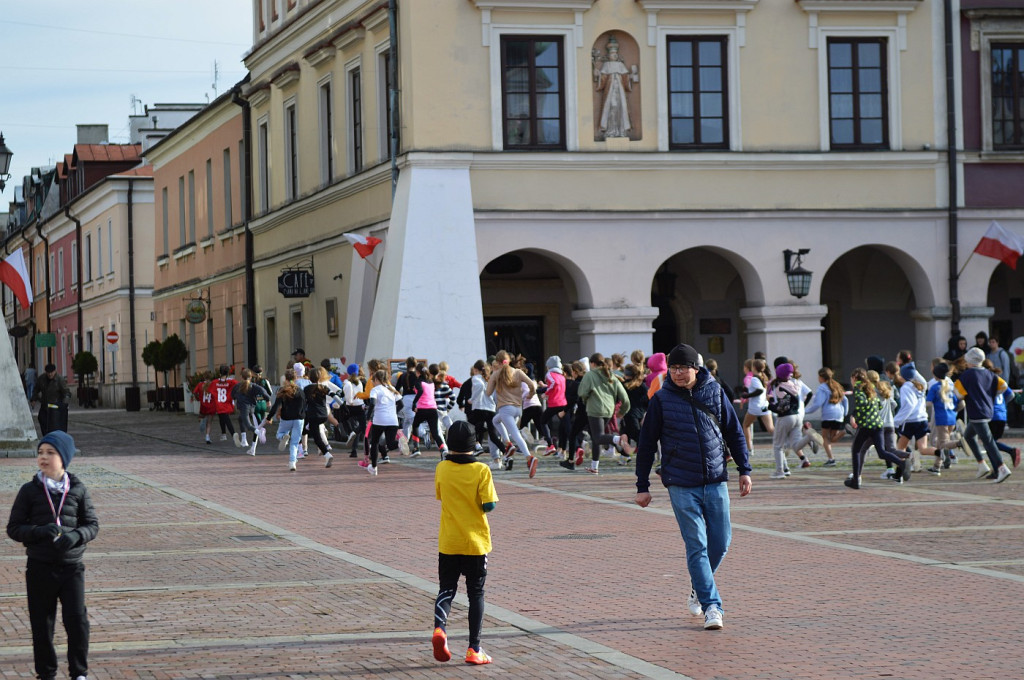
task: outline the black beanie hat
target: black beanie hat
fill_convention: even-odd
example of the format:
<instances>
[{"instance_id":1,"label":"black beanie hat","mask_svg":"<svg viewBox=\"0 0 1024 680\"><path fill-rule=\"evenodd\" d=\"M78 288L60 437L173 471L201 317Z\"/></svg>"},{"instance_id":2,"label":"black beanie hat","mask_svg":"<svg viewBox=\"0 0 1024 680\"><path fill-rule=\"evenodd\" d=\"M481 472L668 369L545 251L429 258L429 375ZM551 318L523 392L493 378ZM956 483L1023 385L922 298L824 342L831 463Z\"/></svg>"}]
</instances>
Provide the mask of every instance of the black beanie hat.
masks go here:
<instances>
[{"instance_id":1,"label":"black beanie hat","mask_svg":"<svg viewBox=\"0 0 1024 680\"><path fill-rule=\"evenodd\" d=\"M777 356L773 361L773 368L778 369L779 366L783 364L791 364L793 363L788 357L784 356Z\"/></svg>"},{"instance_id":2,"label":"black beanie hat","mask_svg":"<svg viewBox=\"0 0 1024 680\"><path fill-rule=\"evenodd\" d=\"M449 450L454 453L470 453L474 451L478 440L477 439L474 427L465 421L456 421L448 428L446 437Z\"/></svg>"},{"instance_id":3,"label":"black beanie hat","mask_svg":"<svg viewBox=\"0 0 1024 680\"><path fill-rule=\"evenodd\" d=\"M949 372L949 365L945 363L938 363L933 369L933 374L939 381L947 377Z\"/></svg>"},{"instance_id":4,"label":"black beanie hat","mask_svg":"<svg viewBox=\"0 0 1024 680\"><path fill-rule=\"evenodd\" d=\"M670 352L667 361L668 366L690 366L695 368L699 366L699 356L697 351L692 346L685 344L679 344Z\"/></svg>"}]
</instances>

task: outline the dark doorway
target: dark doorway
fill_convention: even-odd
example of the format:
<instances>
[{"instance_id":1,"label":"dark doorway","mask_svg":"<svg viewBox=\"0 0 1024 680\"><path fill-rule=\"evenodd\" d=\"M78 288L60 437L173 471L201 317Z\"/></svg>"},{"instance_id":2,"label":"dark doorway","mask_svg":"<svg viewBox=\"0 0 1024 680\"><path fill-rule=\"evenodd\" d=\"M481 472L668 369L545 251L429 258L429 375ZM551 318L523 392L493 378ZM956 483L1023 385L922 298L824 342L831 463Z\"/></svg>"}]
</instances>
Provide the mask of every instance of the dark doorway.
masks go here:
<instances>
[{"instance_id":1,"label":"dark doorway","mask_svg":"<svg viewBox=\"0 0 1024 680\"><path fill-rule=\"evenodd\" d=\"M488 354L492 355L502 349L514 356L521 354L536 365L544 359L543 334L543 317L485 317L484 321L485 329L485 340Z\"/></svg>"}]
</instances>

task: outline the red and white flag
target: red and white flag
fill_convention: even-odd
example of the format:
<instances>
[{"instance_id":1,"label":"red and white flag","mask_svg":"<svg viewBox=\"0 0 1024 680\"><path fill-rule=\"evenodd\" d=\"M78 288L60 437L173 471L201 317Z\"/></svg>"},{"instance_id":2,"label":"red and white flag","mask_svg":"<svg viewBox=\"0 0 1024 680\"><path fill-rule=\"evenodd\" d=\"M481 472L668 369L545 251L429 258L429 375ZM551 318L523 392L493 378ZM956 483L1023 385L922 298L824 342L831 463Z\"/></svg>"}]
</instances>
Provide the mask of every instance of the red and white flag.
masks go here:
<instances>
[{"instance_id":1,"label":"red and white flag","mask_svg":"<svg viewBox=\"0 0 1024 680\"><path fill-rule=\"evenodd\" d=\"M373 251L376 246L383 242L382 240L371 236L365 236L360 234L350 233L344 233L343 236L348 240L363 259L367 258Z\"/></svg>"},{"instance_id":2,"label":"red and white flag","mask_svg":"<svg viewBox=\"0 0 1024 680\"><path fill-rule=\"evenodd\" d=\"M30 279L22 250L19 248L6 258L0 262L0 281L11 289L23 308L28 310L32 294Z\"/></svg>"},{"instance_id":3,"label":"red and white flag","mask_svg":"<svg viewBox=\"0 0 1024 680\"><path fill-rule=\"evenodd\" d=\"M1002 261L1015 270L1018 258L1024 253L1024 238L1006 230L998 222L992 221L984 235L974 250L976 253Z\"/></svg>"}]
</instances>

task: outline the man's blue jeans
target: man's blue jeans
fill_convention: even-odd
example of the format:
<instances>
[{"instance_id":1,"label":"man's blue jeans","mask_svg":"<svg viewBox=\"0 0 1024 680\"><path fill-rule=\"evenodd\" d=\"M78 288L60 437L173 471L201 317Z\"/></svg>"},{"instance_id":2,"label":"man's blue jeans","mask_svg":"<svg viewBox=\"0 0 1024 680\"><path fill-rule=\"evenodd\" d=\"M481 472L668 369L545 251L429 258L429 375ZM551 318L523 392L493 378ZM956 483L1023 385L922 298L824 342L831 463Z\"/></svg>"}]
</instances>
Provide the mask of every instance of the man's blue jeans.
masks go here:
<instances>
[{"instance_id":1,"label":"man's blue jeans","mask_svg":"<svg viewBox=\"0 0 1024 680\"><path fill-rule=\"evenodd\" d=\"M726 553L731 541L730 507L727 483L720 483L694 487L669 486L668 490L671 503L685 543L688 569L692 586L704 610L712 605L723 606L713 576Z\"/></svg>"},{"instance_id":2,"label":"man's blue jeans","mask_svg":"<svg viewBox=\"0 0 1024 680\"><path fill-rule=\"evenodd\" d=\"M982 457L978 447L977 439L980 439L992 466L992 470L996 471L1003 463L1001 454L991 433L988 421L969 421L965 427L964 438L977 461L982 462Z\"/></svg>"}]
</instances>

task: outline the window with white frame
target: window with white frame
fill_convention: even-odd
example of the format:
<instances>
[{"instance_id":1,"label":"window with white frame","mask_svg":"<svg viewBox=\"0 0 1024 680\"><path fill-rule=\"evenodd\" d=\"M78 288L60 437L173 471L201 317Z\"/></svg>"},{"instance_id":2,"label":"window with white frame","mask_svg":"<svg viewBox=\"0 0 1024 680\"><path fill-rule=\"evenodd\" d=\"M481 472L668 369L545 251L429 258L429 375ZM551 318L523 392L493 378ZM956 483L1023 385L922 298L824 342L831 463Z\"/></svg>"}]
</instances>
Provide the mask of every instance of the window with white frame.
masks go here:
<instances>
[{"instance_id":1,"label":"window with white frame","mask_svg":"<svg viewBox=\"0 0 1024 680\"><path fill-rule=\"evenodd\" d=\"M334 108L332 84L331 79L327 78L319 83L318 90L318 108L320 163L320 186L326 186L331 182L334 176L334 117L333 112Z\"/></svg>"},{"instance_id":2,"label":"window with white frame","mask_svg":"<svg viewBox=\"0 0 1024 680\"><path fill-rule=\"evenodd\" d=\"M381 47L377 57L378 113L379 118L378 127L380 132L379 149L379 156L383 161L391 158L392 112L391 91L392 87L391 60L391 49Z\"/></svg>"},{"instance_id":3,"label":"window with white frame","mask_svg":"<svg viewBox=\"0 0 1024 680\"><path fill-rule=\"evenodd\" d=\"M361 68L358 61L348 67L346 71L347 81L347 96L349 151L349 168L351 173L361 172L363 168L363 131L362 88Z\"/></svg>"},{"instance_id":4,"label":"window with white frame","mask_svg":"<svg viewBox=\"0 0 1024 680\"><path fill-rule=\"evenodd\" d=\"M185 181L184 176L180 176L178 180L178 196L179 218L179 248L184 247L187 242L186 204ZM102 272L102 267L99 268Z\"/></svg>"},{"instance_id":5,"label":"window with white frame","mask_svg":"<svg viewBox=\"0 0 1024 680\"><path fill-rule=\"evenodd\" d=\"M98 226L96 231L97 235L97 278L101 278L103 275L103 231L102 226Z\"/></svg>"},{"instance_id":6,"label":"window with white frame","mask_svg":"<svg viewBox=\"0 0 1024 680\"><path fill-rule=\"evenodd\" d=\"M563 53L563 42L560 36L502 35L501 40L501 70L503 149L507 150L565 150L565 73Z\"/></svg>"},{"instance_id":7,"label":"window with white frame","mask_svg":"<svg viewBox=\"0 0 1024 680\"><path fill-rule=\"evenodd\" d=\"M188 243L194 244L196 239L196 207L195 184L195 170L189 170L188 175Z\"/></svg>"},{"instance_id":8,"label":"window with white frame","mask_svg":"<svg viewBox=\"0 0 1024 680\"><path fill-rule=\"evenodd\" d=\"M169 218L168 191L167 187L163 187L161 191L162 217L162 241L163 247L162 254L166 256L169 252Z\"/></svg>"},{"instance_id":9,"label":"window with white frame","mask_svg":"<svg viewBox=\"0 0 1024 680\"><path fill-rule=\"evenodd\" d=\"M55 296L57 291L56 289L55 268L55 256L52 252L49 256L49 275L48 279L49 289L49 295L51 298Z\"/></svg>"},{"instance_id":10,"label":"window with white frame","mask_svg":"<svg viewBox=\"0 0 1024 680\"><path fill-rule=\"evenodd\" d=\"M843 37L830 37L827 42L830 149L888 149L888 95L886 55L886 38Z\"/></svg>"},{"instance_id":11,"label":"window with white frame","mask_svg":"<svg viewBox=\"0 0 1024 680\"><path fill-rule=\"evenodd\" d=\"M667 47L668 59L667 66L669 143L670 149L729 149L728 47L728 39L723 36L669 36Z\"/></svg>"},{"instance_id":12,"label":"window with white frame","mask_svg":"<svg viewBox=\"0 0 1024 680\"><path fill-rule=\"evenodd\" d=\"M285 103L284 114L284 141L285 163L285 192L286 200L294 200L299 196L298 159L299 144L298 139L298 124L296 110L296 100L292 99Z\"/></svg>"},{"instance_id":13,"label":"window with white frame","mask_svg":"<svg viewBox=\"0 0 1024 680\"><path fill-rule=\"evenodd\" d=\"M1024 42L1016 43L991 43L991 114L992 150L1024 150Z\"/></svg>"},{"instance_id":14,"label":"window with white frame","mask_svg":"<svg viewBox=\"0 0 1024 680\"><path fill-rule=\"evenodd\" d=\"M87 233L85 236L83 256L84 280L86 282L91 282L92 278L92 240L91 233Z\"/></svg>"},{"instance_id":15,"label":"window with white frame","mask_svg":"<svg viewBox=\"0 0 1024 680\"><path fill-rule=\"evenodd\" d=\"M212 238L214 234L214 208L213 187L214 183L213 176L212 159L207 159L205 166L206 172L206 209L207 235Z\"/></svg>"},{"instance_id":16,"label":"window with white frame","mask_svg":"<svg viewBox=\"0 0 1024 680\"><path fill-rule=\"evenodd\" d=\"M78 245L77 241L72 241L71 246L71 254L70 256L71 260L70 264L71 274L71 278L70 282L71 286L76 286L78 283Z\"/></svg>"},{"instance_id":17,"label":"window with white frame","mask_svg":"<svg viewBox=\"0 0 1024 680\"><path fill-rule=\"evenodd\" d=\"M223 181L224 203L224 211L225 229L230 229L233 225L232 203L233 201L231 154L230 148L223 149Z\"/></svg>"},{"instance_id":18,"label":"window with white frame","mask_svg":"<svg viewBox=\"0 0 1024 680\"><path fill-rule=\"evenodd\" d=\"M269 161L269 119L265 117L258 122L257 133L258 174L259 192L259 206L261 214L267 212L270 206Z\"/></svg>"},{"instance_id":19,"label":"window with white frame","mask_svg":"<svg viewBox=\"0 0 1024 680\"><path fill-rule=\"evenodd\" d=\"M64 249L59 247L57 254L57 291L62 297L65 291L64 262Z\"/></svg>"},{"instance_id":20,"label":"window with white frame","mask_svg":"<svg viewBox=\"0 0 1024 680\"><path fill-rule=\"evenodd\" d=\"M108 220L108 236L107 240L108 252L108 275L113 275L114 271L113 240L112 220Z\"/></svg>"}]
</instances>

